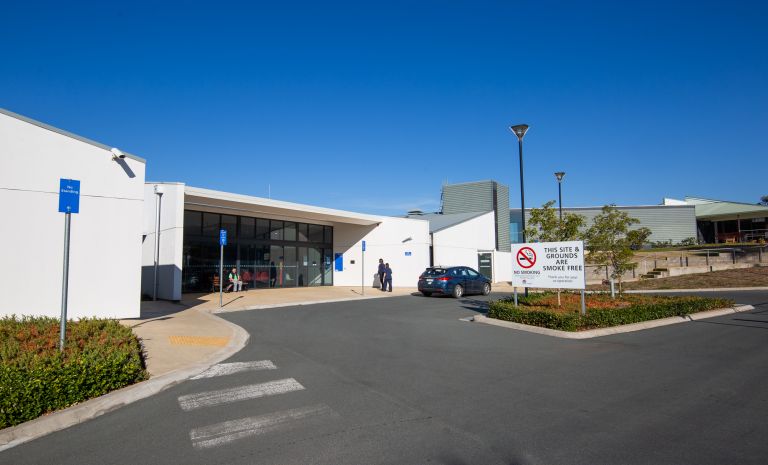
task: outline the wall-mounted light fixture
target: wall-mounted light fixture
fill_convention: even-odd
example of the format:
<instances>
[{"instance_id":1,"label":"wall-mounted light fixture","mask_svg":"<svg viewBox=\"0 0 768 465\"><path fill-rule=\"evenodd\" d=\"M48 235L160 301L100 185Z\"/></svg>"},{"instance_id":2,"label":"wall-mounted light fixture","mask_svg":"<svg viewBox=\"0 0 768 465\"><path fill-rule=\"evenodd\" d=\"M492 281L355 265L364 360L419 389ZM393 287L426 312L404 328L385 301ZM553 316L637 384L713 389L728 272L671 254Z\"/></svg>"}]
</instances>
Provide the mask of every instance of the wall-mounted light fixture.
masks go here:
<instances>
[{"instance_id":1,"label":"wall-mounted light fixture","mask_svg":"<svg viewBox=\"0 0 768 465\"><path fill-rule=\"evenodd\" d=\"M117 148L113 148L109 151L113 154L112 160L116 161L119 159L123 159L127 156L119 149Z\"/></svg>"}]
</instances>

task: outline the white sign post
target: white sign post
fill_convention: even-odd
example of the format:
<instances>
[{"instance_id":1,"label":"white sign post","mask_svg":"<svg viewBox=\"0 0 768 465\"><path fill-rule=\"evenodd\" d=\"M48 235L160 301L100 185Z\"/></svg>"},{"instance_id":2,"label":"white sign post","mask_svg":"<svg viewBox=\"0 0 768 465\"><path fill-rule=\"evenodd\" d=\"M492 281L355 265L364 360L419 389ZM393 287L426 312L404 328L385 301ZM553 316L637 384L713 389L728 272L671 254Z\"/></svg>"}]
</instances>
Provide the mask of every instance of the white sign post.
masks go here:
<instances>
[{"instance_id":1,"label":"white sign post","mask_svg":"<svg viewBox=\"0 0 768 465\"><path fill-rule=\"evenodd\" d=\"M580 289L582 293L582 314L586 314L583 296L585 287L584 249L582 241L568 241L566 242L550 242L519 244L512 244L512 282L513 286L540 288L565 289Z\"/></svg>"}]
</instances>

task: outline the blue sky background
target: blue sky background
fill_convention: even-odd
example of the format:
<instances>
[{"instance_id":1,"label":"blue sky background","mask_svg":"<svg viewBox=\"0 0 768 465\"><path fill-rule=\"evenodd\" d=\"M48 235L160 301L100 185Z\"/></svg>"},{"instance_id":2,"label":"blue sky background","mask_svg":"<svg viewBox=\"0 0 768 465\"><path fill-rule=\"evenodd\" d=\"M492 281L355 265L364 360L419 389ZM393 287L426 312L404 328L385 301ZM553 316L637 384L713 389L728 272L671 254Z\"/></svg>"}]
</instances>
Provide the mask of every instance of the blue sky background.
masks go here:
<instances>
[{"instance_id":1,"label":"blue sky background","mask_svg":"<svg viewBox=\"0 0 768 465\"><path fill-rule=\"evenodd\" d=\"M4 2L0 5L0 106L147 158L147 180L180 181L196 186L266 197L270 185L273 198L370 213L401 214L410 209L438 210L441 183L494 179L510 186L512 206L519 205L517 143L507 126L524 122L532 126L525 140L526 205L536 206L558 195L554 171L565 170L564 205L657 204L664 197L702 196L754 203L767 194L765 137L768 132L768 8L765 2L451 2L212 2L198 5L166 2Z\"/></svg>"}]
</instances>

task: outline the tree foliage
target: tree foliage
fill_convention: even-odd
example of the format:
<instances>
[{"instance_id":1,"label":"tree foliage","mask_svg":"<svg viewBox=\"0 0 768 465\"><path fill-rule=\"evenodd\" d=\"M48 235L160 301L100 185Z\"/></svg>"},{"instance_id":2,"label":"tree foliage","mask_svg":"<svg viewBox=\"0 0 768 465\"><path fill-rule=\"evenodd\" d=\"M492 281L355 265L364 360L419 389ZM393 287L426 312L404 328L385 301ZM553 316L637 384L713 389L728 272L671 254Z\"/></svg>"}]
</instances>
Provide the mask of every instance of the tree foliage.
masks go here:
<instances>
[{"instance_id":1,"label":"tree foliage","mask_svg":"<svg viewBox=\"0 0 768 465\"><path fill-rule=\"evenodd\" d=\"M562 221L560 221L558 213L556 209L552 208L555 203L554 201L549 201L540 208L531 209L530 218L525 230L527 242L554 242L580 240L582 235L580 230L586 223L585 217L581 215L564 212Z\"/></svg>"},{"instance_id":2,"label":"tree foliage","mask_svg":"<svg viewBox=\"0 0 768 465\"><path fill-rule=\"evenodd\" d=\"M763 195L765 196L761 196L761 198L759 204L761 205L768 206L768 195Z\"/></svg>"},{"instance_id":3,"label":"tree foliage","mask_svg":"<svg viewBox=\"0 0 768 465\"><path fill-rule=\"evenodd\" d=\"M623 273L632 269L633 250L640 248L646 241L652 232L646 227L630 230L631 225L639 223L638 219L630 217L628 213L619 210L613 205L603 206L602 213L594 218L592 226L585 233L586 248L589 253L586 258L591 263L608 266L612 269L611 277L618 281L620 291Z\"/></svg>"}]
</instances>

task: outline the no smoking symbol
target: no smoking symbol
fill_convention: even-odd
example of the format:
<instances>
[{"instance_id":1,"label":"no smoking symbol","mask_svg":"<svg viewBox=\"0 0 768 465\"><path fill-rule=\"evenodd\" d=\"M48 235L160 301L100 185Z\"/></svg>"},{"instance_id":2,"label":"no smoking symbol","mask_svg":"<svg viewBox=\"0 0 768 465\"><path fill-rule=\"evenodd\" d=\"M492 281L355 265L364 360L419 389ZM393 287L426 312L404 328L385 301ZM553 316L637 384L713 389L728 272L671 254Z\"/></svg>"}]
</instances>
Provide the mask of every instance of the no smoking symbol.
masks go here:
<instances>
[{"instance_id":1,"label":"no smoking symbol","mask_svg":"<svg viewBox=\"0 0 768 465\"><path fill-rule=\"evenodd\" d=\"M530 268L535 265L536 259L536 253L532 248L528 247L524 247L519 249L516 255L517 262L521 267L526 269Z\"/></svg>"}]
</instances>

